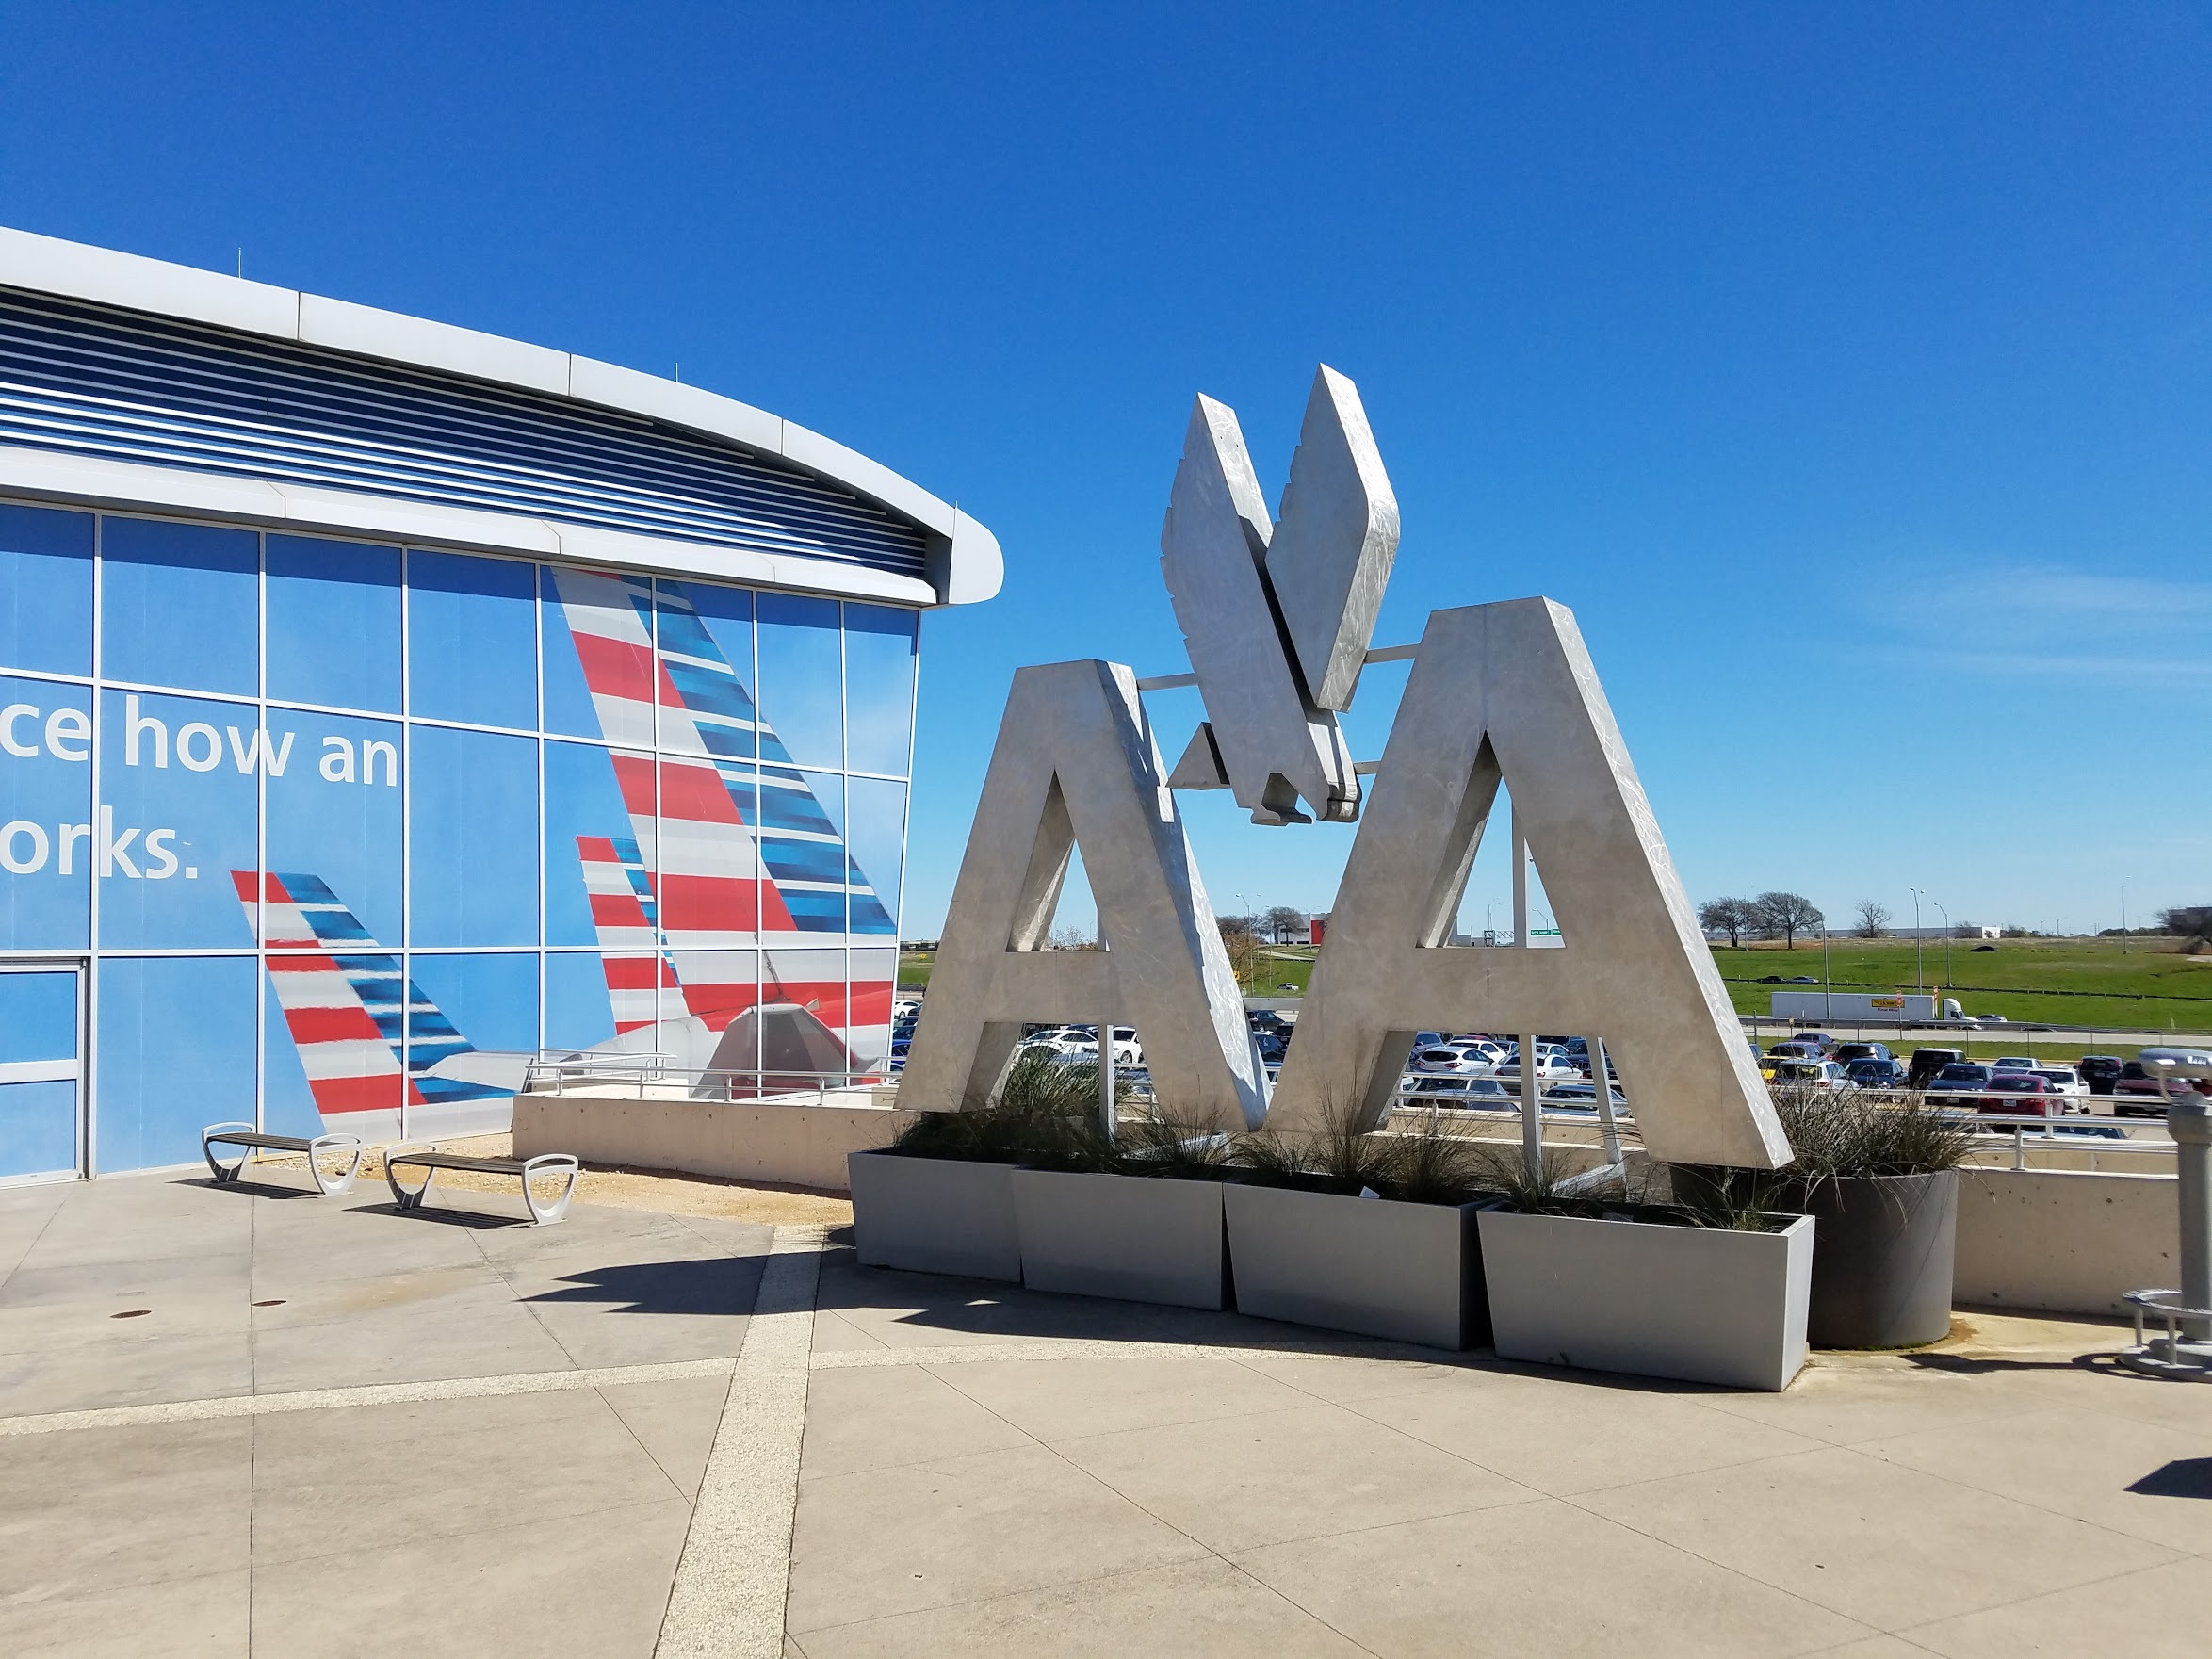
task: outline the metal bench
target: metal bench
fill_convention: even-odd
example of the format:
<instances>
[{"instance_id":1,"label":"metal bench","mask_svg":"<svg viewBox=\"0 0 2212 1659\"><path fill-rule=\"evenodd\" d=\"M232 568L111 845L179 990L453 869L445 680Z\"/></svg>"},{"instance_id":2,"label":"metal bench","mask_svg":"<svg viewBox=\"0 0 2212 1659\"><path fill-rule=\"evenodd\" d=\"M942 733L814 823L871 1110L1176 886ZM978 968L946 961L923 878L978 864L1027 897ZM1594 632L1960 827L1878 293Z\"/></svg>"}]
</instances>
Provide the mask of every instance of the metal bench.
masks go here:
<instances>
[{"instance_id":1,"label":"metal bench","mask_svg":"<svg viewBox=\"0 0 2212 1659\"><path fill-rule=\"evenodd\" d=\"M304 1153L310 1176L323 1195L340 1195L351 1190L363 1161L363 1144L357 1136L330 1133L311 1138L263 1133L252 1122L227 1122L209 1126L203 1130L203 1153L218 1184L236 1184L254 1149ZM350 1161L342 1173L327 1178L317 1163L318 1157L350 1152ZM236 1161L227 1163L220 1160L212 1148L218 1144L240 1148Z\"/></svg>"},{"instance_id":2,"label":"metal bench","mask_svg":"<svg viewBox=\"0 0 2212 1659\"><path fill-rule=\"evenodd\" d=\"M433 1146L400 1146L391 1147L384 1154L385 1176L396 1203L402 1212L420 1208L428 1196L437 1170L443 1169L518 1178L524 1199L535 1225L551 1225L564 1218L575 1191L580 1165L577 1156L546 1153L525 1160L473 1157L437 1151ZM530 1187L533 1178L564 1173L567 1179L557 1196L542 1202ZM398 1172L401 1163L420 1168L425 1172L420 1185L412 1189L403 1186Z\"/></svg>"}]
</instances>

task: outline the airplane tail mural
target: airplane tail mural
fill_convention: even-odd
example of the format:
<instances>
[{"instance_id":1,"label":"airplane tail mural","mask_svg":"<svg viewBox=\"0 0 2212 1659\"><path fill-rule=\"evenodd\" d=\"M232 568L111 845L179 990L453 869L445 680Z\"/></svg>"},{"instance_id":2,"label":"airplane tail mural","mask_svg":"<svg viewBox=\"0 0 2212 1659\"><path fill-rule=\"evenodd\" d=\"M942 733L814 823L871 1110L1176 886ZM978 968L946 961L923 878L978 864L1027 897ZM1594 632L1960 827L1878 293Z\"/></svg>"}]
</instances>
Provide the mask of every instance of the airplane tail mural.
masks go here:
<instances>
[{"instance_id":1,"label":"airplane tail mural","mask_svg":"<svg viewBox=\"0 0 2212 1659\"><path fill-rule=\"evenodd\" d=\"M886 1065L897 955L895 921L835 821L694 608L678 594L640 577L566 569L554 577L630 831L577 837L580 873L601 953L614 1035L598 1051L662 1053L677 1068L761 1075L708 1086L717 1096L774 1093ZM316 874L269 873L257 895L252 871L233 872L241 902L267 928L268 966L319 1114L368 1138L396 1135L403 1098L409 1135L466 1133L507 1128L526 1061L479 1052Z\"/></svg>"},{"instance_id":2,"label":"airplane tail mural","mask_svg":"<svg viewBox=\"0 0 2212 1659\"><path fill-rule=\"evenodd\" d=\"M659 764L616 751L610 756L634 834L630 839L578 838L620 1034L658 1017L664 1040L679 1036L683 1018L699 1022L695 1040L708 1049L686 1064L741 1069L784 1065L767 1052L784 1040L744 1016L756 1008L804 1011L821 1031L788 1037L825 1072L879 1063L887 1035L896 958L895 922L811 786L691 603L664 586L657 596L643 578L564 570L555 578L603 736L615 744L659 745ZM821 947L869 949L851 970Z\"/></svg>"},{"instance_id":3,"label":"airplane tail mural","mask_svg":"<svg viewBox=\"0 0 2212 1659\"><path fill-rule=\"evenodd\" d=\"M480 1053L403 971L398 957L384 951L320 878L304 872L270 872L257 883L253 870L233 870L232 880L251 924L260 923L270 978L318 1114L328 1126L382 1141L399 1133L401 1103L408 1107L407 1132L415 1137L485 1132L506 1128L527 1060L521 1056Z\"/></svg>"}]
</instances>

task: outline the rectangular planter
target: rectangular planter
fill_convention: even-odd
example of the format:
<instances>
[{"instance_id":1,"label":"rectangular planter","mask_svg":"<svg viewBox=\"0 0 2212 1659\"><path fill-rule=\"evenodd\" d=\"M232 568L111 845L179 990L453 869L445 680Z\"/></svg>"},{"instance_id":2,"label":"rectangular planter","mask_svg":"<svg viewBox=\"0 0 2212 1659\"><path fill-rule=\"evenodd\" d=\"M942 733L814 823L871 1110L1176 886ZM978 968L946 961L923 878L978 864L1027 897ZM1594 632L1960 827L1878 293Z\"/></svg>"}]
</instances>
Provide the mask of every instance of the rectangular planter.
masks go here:
<instances>
[{"instance_id":1,"label":"rectangular planter","mask_svg":"<svg viewBox=\"0 0 2212 1659\"><path fill-rule=\"evenodd\" d=\"M850 1153L847 1162L858 1260L864 1265L954 1275L1018 1283L1023 1276L1008 1165L866 1151Z\"/></svg>"},{"instance_id":2,"label":"rectangular planter","mask_svg":"<svg viewBox=\"0 0 2212 1659\"><path fill-rule=\"evenodd\" d=\"M1455 1350L1489 1342L1489 1320L1475 1206L1419 1204L1270 1186L1230 1184L1223 1195L1238 1309L1246 1314Z\"/></svg>"},{"instance_id":3,"label":"rectangular planter","mask_svg":"<svg viewBox=\"0 0 2212 1659\"><path fill-rule=\"evenodd\" d=\"M1478 1213L1482 1255L1496 1351L1504 1358L1767 1391L1784 1389L1804 1362L1814 1238L1813 1219L1799 1216L1780 1232L1753 1232L1486 1211Z\"/></svg>"},{"instance_id":4,"label":"rectangular planter","mask_svg":"<svg viewBox=\"0 0 2212 1659\"><path fill-rule=\"evenodd\" d=\"M1011 1175L1023 1282L1031 1288L1212 1309L1230 1306L1222 1185L1219 1181L1015 1169Z\"/></svg>"}]
</instances>

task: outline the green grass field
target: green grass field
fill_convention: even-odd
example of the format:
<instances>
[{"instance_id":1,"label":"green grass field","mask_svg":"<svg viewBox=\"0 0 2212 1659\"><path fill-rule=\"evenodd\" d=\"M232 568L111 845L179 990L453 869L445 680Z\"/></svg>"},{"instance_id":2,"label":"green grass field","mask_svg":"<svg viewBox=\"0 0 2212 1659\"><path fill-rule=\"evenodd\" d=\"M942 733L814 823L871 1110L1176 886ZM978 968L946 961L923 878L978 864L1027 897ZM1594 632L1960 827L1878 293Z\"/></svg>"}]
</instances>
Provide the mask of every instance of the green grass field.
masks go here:
<instances>
[{"instance_id":1,"label":"green grass field","mask_svg":"<svg viewBox=\"0 0 2212 1659\"><path fill-rule=\"evenodd\" d=\"M2005 939L1992 951L1976 951L1973 941L1949 941L1930 940L1919 945L1920 982L1929 990L1958 998L1971 1015L2001 1015L2009 1020L2200 1034L2212 1033L2212 956L2179 955L2169 939ZM1817 939L1788 949L1771 942L1714 949L1715 960L1739 1014L1766 1016L1776 986L1759 983L1764 976L1823 975L1823 951ZM1830 938L1826 964L1830 984L1837 990L1912 991L1916 984L1914 941ZM1287 984L1305 990L1315 953L1309 947L1265 947L1246 984L1250 993L1271 992ZM899 981L904 991L927 987L932 960L927 952L903 952ZM2020 1047L2020 1042L1998 1036L1963 1045L1992 1055Z\"/></svg>"},{"instance_id":2,"label":"green grass field","mask_svg":"<svg viewBox=\"0 0 2212 1659\"><path fill-rule=\"evenodd\" d=\"M1830 939L1828 951L1828 982L1838 990L1912 991L1917 984L1959 1000L1970 1015L1996 1014L2011 1020L2200 1033L2212 1028L2212 958L2178 955L2171 940L2118 939L2005 939L1993 951L1976 951L1972 941L1954 941L1934 940L1920 943L1917 982L1913 940ZM1714 956L1739 1013L1765 1015L1777 986L1757 983L1766 974L1823 976L1823 953L1819 941L1800 941L1794 950L1768 943L1715 950Z\"/></svg>"}]
</instances>

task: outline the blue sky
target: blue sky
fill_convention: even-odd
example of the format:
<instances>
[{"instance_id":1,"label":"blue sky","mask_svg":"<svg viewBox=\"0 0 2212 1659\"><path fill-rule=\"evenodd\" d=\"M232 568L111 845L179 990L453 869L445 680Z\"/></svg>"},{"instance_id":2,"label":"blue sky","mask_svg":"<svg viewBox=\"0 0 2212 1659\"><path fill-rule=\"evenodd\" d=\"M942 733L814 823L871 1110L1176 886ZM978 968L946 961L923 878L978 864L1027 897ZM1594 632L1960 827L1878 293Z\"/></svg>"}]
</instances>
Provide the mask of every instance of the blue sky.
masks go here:
<instances>
[{"instance_id":1,"label":"blue sky","mask_svg":"<svg viewBox=\"0 0 2212 1659\"><path fill-rule=\"evenodd\" d=\"M224 269L415 313L670 372L815 426L958 501L1000 535L1010 576L997 602L928 618L906 931L939 921L1011 670L1023 662L1098 654L1162 674L1183 666L1157 564L1159 522L1195 391L1236 407L1270 491L1278 490L1317 360L1358 381L1399 496L1406 531L1379 642L1411 640L1428 609L1543 593L1575 609L1691 895L1793 886L1841 917L1862 896L1908 917L1915 885L1960 919L2108 927L2125 880L2131 911L2212 897L2212 21L2184 5L973 8L61 7L0 6L0 222ZM1350 837L1343 828L1253 829L1220 797L1189 798L1208 881L1222 904L1326 906ZM1377 672L1352 718L1356 753L1377 755L1399 676ZM1197 711L1187 692L1157 707L1171 759Z\"/></svg>"}]
</instances>

